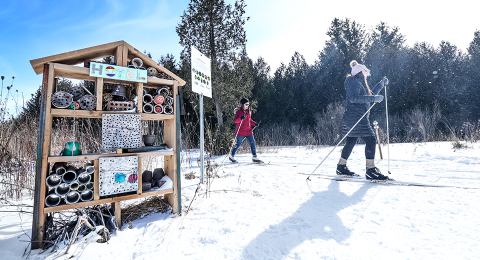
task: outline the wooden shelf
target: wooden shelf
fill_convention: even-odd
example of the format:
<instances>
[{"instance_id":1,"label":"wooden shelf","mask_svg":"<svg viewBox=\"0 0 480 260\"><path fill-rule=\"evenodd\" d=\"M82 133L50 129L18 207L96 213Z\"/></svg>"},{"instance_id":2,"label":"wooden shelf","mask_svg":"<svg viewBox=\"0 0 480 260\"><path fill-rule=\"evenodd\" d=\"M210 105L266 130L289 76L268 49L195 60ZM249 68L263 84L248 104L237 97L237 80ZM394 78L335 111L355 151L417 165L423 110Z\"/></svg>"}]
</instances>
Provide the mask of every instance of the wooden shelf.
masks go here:
<instances>
[{"instance_id":1,"label":"wooden shelf","mask_svg":"<svg viewBox=\"0 0 480 260\"><path fill-rule=\"evenodd\" d=\"M160 156L170 156L175 154L176 153L172 150L167 151L163 151L159 150L161 151L144 152L138 153L122 153L118 154L114 153L96 154L87 154L72 156L49 156L47 161L51 163L60 162L80 161L89 160L96 160L103 157L112 157L133 156L137 156L141 158L145 157Z\"/></svg>"},{"instance_id":2,"label":"wooden shelf","mask_svg":"<svg viewBox=\"0 0 480 260\"><path fill-rule=\"evenodd\" d=\"M72 204L61 205L52 207L44 207L44 214L65 210L97 205L116 202L127 200L142 198L150 196L169 194L173 194L173 189L165 189L167 190L149 191L139 194L134 194L115 197L89 201L85 202L81 202Z\"/></svg>"},{"instance_id":3,"label":"wooden shelf","mask_svg":"<svg viewBox=\"0 0 480 260\"><path fill-rule=\"evenodd\" d=\"M79 110L75 110L75 118L102 118L102 114L139 114L137 113L112 112L110 111L97 111ZM174 115L168 114L157 114L145 113L141 113L141 120L159 120L157 121L166 120L172 120L175 118ZM51 113L53 117L74 117L74 111L71 109L56 109L52 108Z\"/></svg>"},{"instance_id":4,"label":"wooden shelf","mask_svg":"<svg viewBox=\"0 0 480 260\"><path fill-rule=\"evenodd\" d=\"M146 113L142 113L141 116L141 120L172 120L176 117L174 115L168 114L158 114Z\"/></svg>"}]
</instances>

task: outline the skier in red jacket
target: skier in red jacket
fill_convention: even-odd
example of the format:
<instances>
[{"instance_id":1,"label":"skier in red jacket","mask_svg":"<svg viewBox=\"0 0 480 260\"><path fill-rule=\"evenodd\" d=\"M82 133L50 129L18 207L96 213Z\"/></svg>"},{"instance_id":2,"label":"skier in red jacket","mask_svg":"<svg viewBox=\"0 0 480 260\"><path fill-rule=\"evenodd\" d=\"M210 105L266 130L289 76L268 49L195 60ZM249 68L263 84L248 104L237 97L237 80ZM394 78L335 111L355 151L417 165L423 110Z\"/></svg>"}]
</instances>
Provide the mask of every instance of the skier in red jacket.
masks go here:
<instances>
[{"instance_id":1,"label":"skier in red jacket","mask_svg":"<svg viewBox=\"0 0 480 260\"><path fill-rule=\"evenodd\" d=\"M230 161L236 163L237 161L234 156L236 152L242 143L245 138L250 142L251 149L253 157L252 156L252 161L256 163L261 163L262 161L257 158L256 151L255 142L251 126L259 126L259 124L251 119L250 109L249 108L250 104L248 99L242 98L240 102L241 106L235 109L235 116L234 121L237 125L235 130L236 136L236 144L232 151L232 152L229 156Z\"/></svg>"}]
</instances>

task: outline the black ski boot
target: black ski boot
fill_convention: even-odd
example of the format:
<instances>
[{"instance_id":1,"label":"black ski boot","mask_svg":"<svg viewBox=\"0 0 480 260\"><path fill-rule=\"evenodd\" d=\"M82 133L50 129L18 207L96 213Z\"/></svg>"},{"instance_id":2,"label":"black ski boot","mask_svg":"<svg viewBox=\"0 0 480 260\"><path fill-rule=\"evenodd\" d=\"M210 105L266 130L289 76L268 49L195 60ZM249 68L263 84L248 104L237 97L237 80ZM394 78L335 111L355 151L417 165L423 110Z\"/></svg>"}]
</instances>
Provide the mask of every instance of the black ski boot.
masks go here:
<instances>
[{"instance_id":1,"label":"black ski boot","mask_svg":"<svg viewBox=\"0 0 480 260\"><path fill-rule=\"evenodd\" d=\"M237 163L237 161L234 156L230 155L229 156L229 160L233 163Z\"/></svg>"},{"instance_id":2,"label":"black ski boot","mask_svg":"<svg viewBox=\"0 0 480 260\"><path fill-rule=\"evenodd\" d=\"M351 171L350 171L346 165L337 164L336 174L338 175L351 176L349 177L357 176L359 176L358 175Z\"/></svg>"},{"instance_id":3,"label":"black ski boot","mask_svg":"<svg viewBox=\"0 0 480 260\"><path fill-rule=\"evenodd\" d=\"M252 161L255 163L263 163L263 161L257 158L257 155L253 155L252 157Z\"/></svg>"},{"instance_id":4,"label":"black ski boot","mask_svg":"<svg viewBox=\"0 0 480 260\"><path fill-rule=\"evenodd\" d=\"M378 181L384 181L389 180L389 177L382 174L378 168L376 167L372 168L367 169L366 174L366 178L367 180Z\"/></svg>"}]
</instances>

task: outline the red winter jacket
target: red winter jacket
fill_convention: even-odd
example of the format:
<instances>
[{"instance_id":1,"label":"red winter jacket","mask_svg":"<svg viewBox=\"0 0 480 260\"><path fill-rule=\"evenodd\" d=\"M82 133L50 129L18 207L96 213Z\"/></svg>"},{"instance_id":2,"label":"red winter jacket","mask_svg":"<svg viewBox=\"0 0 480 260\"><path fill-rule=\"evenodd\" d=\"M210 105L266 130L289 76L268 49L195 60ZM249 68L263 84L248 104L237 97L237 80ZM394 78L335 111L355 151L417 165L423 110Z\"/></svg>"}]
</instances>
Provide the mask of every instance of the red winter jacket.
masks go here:
<instances>
[{"instance_id":1,"label":"red winter jacket","mask_svg":"<svg viewBox=\"0 0 480 260\"><path fill-rule=\"evenodd\" d=\"M245 110L245 112L240 108L242 107L239 107L234 110L236 111L234 121L237 125L235 131L236 134L238 130L238 136L248 136L253 135L253 132L251 126L253 126L257 125L257 123L251 119L250 109ZM241 117L245 114L245 118L242 123ZM241 127L240 125L241 122ZM240 131L239 129L240 126Z\"/></svg>"}]
</instances>

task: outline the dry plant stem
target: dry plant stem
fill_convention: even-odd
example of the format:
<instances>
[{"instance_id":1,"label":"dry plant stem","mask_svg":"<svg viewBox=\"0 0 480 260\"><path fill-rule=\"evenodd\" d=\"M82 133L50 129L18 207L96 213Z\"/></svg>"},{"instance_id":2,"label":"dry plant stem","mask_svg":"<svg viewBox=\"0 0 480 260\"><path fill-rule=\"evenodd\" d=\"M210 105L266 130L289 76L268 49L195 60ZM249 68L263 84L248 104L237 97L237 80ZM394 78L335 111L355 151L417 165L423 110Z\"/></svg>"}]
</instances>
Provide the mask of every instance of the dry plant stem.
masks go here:
<instances>
[{"instance_id":1,"label":"dry plant stem","mask_svg":"<svg viewBox=\"0 0 480 260\"><path fill-rule=\"evenodd\" d=\"M77 237L78 233L84 223L89 229L94 230L96 229L89 223L85 217L81 216L79 216L78 219L77 224L71 237L65 252L66 255L71 246L75 241Z\"/></svg>"},{"instance_id":2,"label":"dry plant stem","mask_svg":"<svg viewBox=\"0 0 480 260\"><path fill-rule=\"evenodd\" d=\"M187 209L183 215L182 219L181 220L179 226L180 224L182 228L183 226L183 222L186 216L190 211L192 205L197 195L199 190L200 190L200 185L202 184L198 184L193 197Z\"/></svg>"}]
</instances>

